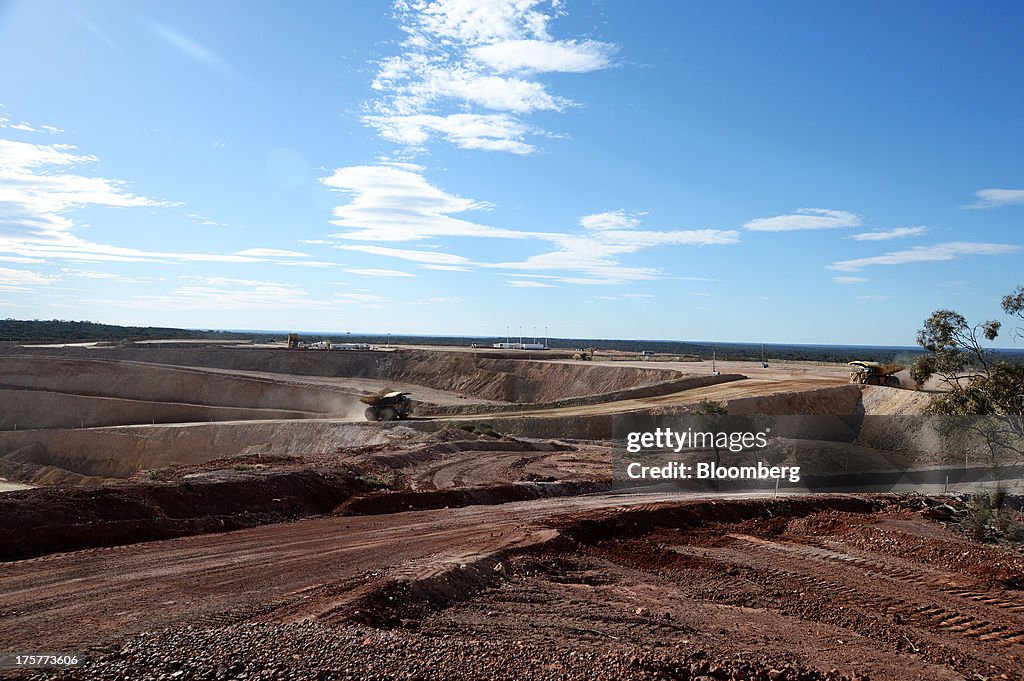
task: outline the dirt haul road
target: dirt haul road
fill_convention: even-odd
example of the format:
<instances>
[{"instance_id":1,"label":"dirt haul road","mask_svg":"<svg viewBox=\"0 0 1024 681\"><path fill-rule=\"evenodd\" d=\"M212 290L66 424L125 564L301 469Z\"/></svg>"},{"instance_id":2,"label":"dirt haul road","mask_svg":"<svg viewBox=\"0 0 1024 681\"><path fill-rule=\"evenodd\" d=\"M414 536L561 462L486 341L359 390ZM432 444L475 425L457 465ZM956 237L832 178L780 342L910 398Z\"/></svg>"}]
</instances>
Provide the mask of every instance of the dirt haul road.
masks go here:
<instances>
[{"instance_id":1,"label":"dirt haul road","mask_svg":"<svg viewBox=\"0 0 1024 681\"><path fill-rule=\"evenodd\" d=\"M792 669L775 679L823 679L808 670L839 670L829 678L913 679L1020 678L1024 670L1024 596L1009 587L1024 571L1021 557L974 543L907 508L854 497L680 501L678 496L627 497L604 495L376 516L322 518L222 534L64 554L0 565L0 639L8 649L85 651L95 645L114 646L95 667L80 671L77 678L154 677L179 671L190 677L225 671L331 678L461 677L540 678L731 678L769 679L768 670Z\"/></svg>"}]
</instances>

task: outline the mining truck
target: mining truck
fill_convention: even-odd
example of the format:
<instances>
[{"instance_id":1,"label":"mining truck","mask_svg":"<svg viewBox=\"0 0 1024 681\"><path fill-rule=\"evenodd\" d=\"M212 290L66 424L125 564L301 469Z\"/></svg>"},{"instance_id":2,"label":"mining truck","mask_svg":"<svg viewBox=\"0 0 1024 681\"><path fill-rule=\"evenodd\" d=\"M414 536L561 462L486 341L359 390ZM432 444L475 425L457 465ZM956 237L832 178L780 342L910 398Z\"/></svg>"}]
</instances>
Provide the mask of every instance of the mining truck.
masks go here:
<instances>
[{"instance_id":1,"label":"mining truck","mask_svg":"<svg viewBox=\"0 0 1024 681\"><path fill-rule=\"evenodd\" d=\"M882 385L892 387L900 387L900 382L896 374L904 369L904 366L897 364L885 364L877 362L861 361L853 361L848 363L852 368L850 382L855 384L872 385Z\"/></svg>"},{"instance_id":2,"label":"mining truck","mask_svg":"<svg viewBox=\"0 0 1024 681\"><path fill-rule=\"evenodd\" d=\"M409 393L398 391L390 391L386 389L375 394L362 397L359 401L368 405L363 414L368 421L392 421L406 418L411 414L412 408L411 401L408 397Z\"/></svg>"}]
</instances>

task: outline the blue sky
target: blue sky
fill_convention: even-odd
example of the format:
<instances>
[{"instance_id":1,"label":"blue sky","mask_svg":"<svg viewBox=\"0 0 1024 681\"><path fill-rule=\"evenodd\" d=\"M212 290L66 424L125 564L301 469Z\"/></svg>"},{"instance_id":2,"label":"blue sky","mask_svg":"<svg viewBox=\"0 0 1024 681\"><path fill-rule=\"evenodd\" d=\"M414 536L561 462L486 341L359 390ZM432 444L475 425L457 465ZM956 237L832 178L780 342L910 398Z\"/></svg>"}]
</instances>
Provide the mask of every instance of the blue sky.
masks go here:
<instances>
[{"instance_id":1,"label":"blue sky","mask_svg":"<svg viewBox=\"0 0 1024 681\"><path fill-rule=\"evenodd\" d=\"M932 309L951 306L973 319L1000 318L998 299L1024 281L1024 101L1021 3L737 3L484 0L313 3L0 0L0 264L0 316L194 327L485 335L547 327L552 336L907 345Z\"/></svg>"}]
</instances>

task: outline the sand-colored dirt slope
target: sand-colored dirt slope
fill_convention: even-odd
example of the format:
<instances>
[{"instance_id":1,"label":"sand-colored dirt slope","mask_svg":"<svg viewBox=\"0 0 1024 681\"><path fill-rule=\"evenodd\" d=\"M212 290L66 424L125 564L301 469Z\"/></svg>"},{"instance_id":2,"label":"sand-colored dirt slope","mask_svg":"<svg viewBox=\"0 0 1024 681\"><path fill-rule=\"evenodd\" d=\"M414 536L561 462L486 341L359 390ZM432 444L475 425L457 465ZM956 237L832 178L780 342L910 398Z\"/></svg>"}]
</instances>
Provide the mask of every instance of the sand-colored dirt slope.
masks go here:
<instances>
[{"instance_id":1,"label":"sand-colored dirt slope","mask_svg":"<svg viewBox=\"0 0 1024 681\"><path fill-rule=\"evenodd\" d=\"M134 362L19 355L0 355L0 386L10 389L42 390L74 395L197 405L304 411L326 414L345 414L352 409L355 402L350 394L323 386L295 386L279 380L237 376L183 368L155 366Z\"/></svg>"},{"instance_id":2,"label":"sand-colored dirt slope","mask_svg":"<svg viewBox=\"0 0 1024 681\"><path fill-rule=\"evenodd\" d=\"M19 355L120 360L192 367L204 367L280 374L374 379L401 382L483 399L517 402L538 402L612 391L679 377L681 373L675 369L625 366L605 367L582 362L557 363L497 358L465 352L402 350L393 352L351 351L295 351L261 348L150 348L74 348L19 350Z\"/></svg>"},{"instance_id":3,"label":"sand-colored dirt slope","mask_svg":"<svg viewBox=\"0 0 1024 681\"><path fill-rule=\"evenodd\" d=\"M86 396L53 391L0 388L0 430L87 427L134 424L267 419L304 419L324 416L318 412L278 409L241 408L182 403Z\"/></svg>"},{"instance_id":4,"label":"sand-colored dirt slope","mask_svg":"<svg viewBox=\"0 0 1024 681\"><path fill-rule=\"evenodd\" d=\"M910 416L924 416L934 396L934 393L880 386L863 386L862 401L865 413L869 415Z\"/></svg>"},{"instance_id":5,"label":"sand-colored dirt slope","mask_svg":"<svg viewBox=\"0 0 1024 681\"><path fill-rule=\"evenodd\" d=\"M59 429L0 433L0 476L5 462L29 462L42 466L53 465L82 475L127 478L137 471L176 465L199 464L217 458L250 454L313 456L345 447L355 447L392 442L399 443L420 438L422 434L403 427L383 429L367 424L325 421L246 421L235 423L207 423L180 425L135 426L83 429ZM18 451L31 447L27 454Z\"/></svg>"}]
</instances>

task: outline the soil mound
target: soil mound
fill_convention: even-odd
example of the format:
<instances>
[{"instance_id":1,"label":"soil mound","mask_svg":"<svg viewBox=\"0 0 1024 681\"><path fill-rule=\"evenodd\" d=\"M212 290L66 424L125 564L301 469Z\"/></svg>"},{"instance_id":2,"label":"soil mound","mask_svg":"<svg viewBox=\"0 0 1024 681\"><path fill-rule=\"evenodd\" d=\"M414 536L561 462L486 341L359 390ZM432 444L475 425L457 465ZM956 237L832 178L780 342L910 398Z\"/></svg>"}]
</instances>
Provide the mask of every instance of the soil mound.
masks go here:
<instances>
[{"instance_id":1,"label":"soil mound","mask_svg":"<svg viewBox=\"0 0 1024 681\"><path fill-rule=\"evenodd\" d=\"M12 560L61 551L128 544L182 536L230 530L329 512L354 493L369 491L369 486L343 470L306 470L265 474L223 471L174 482L131 483L95 488L51 488L17 491L0 495L0 517L4 517L4 526L0 530L0 560Z\"/></svg>"}]
</instances>

